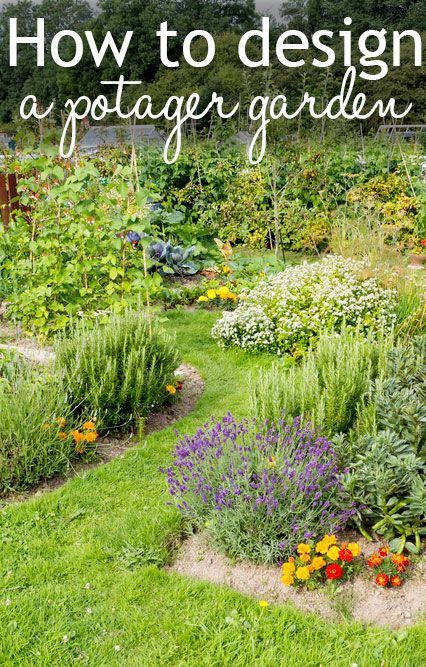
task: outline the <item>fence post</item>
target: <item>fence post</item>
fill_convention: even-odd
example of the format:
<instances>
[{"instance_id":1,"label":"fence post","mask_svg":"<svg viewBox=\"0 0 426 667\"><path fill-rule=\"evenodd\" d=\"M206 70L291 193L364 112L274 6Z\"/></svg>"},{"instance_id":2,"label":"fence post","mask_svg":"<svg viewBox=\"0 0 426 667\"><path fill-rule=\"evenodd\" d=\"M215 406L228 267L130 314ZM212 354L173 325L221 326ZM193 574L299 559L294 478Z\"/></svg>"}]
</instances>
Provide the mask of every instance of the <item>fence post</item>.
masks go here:
<instances>
[{"instance_id":1,"label":"fence post","mask_svg":"<svg viewBox=\"0 0 426 667\"><path fill-rule=\"evenodd\" d=\"M18 196L17 185L17 175L14 173L10 173L8 176L8 185L9 197L10 211L16 210L20 208Z\"/></svg>"},{"instance_id":2,"label":"fence post","mask_svg":"<svg viewBox=\"0 0 426 667\"><path fill-rule=\"evenodd\" d=\"M4 174L0 174L0 206L1 218L5 229L8 228L10 216L9 201L6 179L6 177Z\"/></svg>"}]
</instances>

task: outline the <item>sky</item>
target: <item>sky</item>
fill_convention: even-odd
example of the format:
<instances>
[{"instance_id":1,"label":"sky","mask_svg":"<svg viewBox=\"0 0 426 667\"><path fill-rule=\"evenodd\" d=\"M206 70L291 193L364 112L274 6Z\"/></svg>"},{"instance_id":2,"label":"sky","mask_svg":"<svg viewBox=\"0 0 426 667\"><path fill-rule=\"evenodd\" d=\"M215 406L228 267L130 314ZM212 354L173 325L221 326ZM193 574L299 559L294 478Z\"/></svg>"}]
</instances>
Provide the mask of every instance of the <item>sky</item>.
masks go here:
<instances>
[{"instance_id":1,"label":"sky","mask_svg":"<svg viewBox=\"0 0 426 667\"><path fill-rule=\"evenodd\" d=\"M282 4L281 0L258 0L256 1L258 11L262 13L265 12L269 14L273 14L278 15L279 6Z\"/></svg>"}]
</instances>

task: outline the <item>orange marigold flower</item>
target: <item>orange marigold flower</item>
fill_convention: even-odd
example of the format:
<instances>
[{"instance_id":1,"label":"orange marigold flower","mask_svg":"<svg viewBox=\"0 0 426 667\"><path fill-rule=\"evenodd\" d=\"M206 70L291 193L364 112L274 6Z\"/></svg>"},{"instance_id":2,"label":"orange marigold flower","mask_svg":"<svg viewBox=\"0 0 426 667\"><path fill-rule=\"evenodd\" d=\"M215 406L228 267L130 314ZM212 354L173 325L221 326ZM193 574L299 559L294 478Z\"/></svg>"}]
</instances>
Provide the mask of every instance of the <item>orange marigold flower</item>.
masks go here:
<instances>
[{"instance_id":1,"label":"orange marigold flower","mask_svg":"<svg viewBox=\"0 0 426 667\"><path fill-rule=\"evenodd\" d=\"M388 586L389 582L389 577L387 574L383 573L379 573L376 578L376 584L379 586L384 587Z\"/></svg>"},{"instance_id":2,"label":"orange marigold flower","mask_svg":"<svg viewBox=\"0 0 426 667\"><path fill-rule=\"evenodd\" d=\"M286 586L292 586L294 583L294 578L292 575L288 574L289 575L285 574L281 577L281 582Z\"/></svg>"},{"instance_id":3,"label":"orange marigold flower","mask_svg":"<svg viewBox=\"0 0 426 667\"><path fill-rule=\"evenodd\" d=\"M87 421L83 424L82 429L85 430L89 430L89 431L97 429L96 428L96 426L94 422L92 421Z\"/></svg>"},{"instance_id":4,"label":"orange marigold flower","mask_svg":"<svg viewBox=\"0 0 426 667\"><path fill-rule=\"evenodd\" d=\"M170 394L172 395L176 394L176 388L172 385L167 385L166 387L166 391Z\"/></svg>"},{"instance_id":5,"label":"orange marigold flower","mask_svg":"<svg viewBox=\"0 0 426 667\"><path fill-rule=\"evenodd\" d=\"M91 431L85 434L85 440L89 443L95 443L98 438L98 433L95 431Z\"/></svg>"},{"instance_id":6,"label":"orange marigold flower","mask_svg":"<svg viewBox=\"0 0 426 667\"><path fill-rule=\"evenodd\" d=\"M45 430L47 430L51 429L51 425L50 423L47 423L43 424L42 428Z\"/></svg>"},{"instance_id":7,"label":"orange marigold flower","mask_svg":"<svg viewBox=\"0 0 426 667\"><path fill-rule=\"evenodd\" d=\"M374 554L369 558L368 563L369 567L375 568L381 565L382 563L382 557L377 554Z\"/></svg>"},{"instance_id":8,"label":"orange marigold flower","mask_svg":"<svg viewBox=\"0 0 426 667\"><path fill-rule=\"evenodd\" d=\"M404 555L402 554L392 554L391 559L392 563L397 566L403 566L404 568L408 566L410 563L409 559Z\"/></svg>"},{"instance_id":9,"label":"orange marigold flower","mask_svg":"<svg viewBox=\"0 0 426 667\"><path fill-rule=\"evenodd\" d=\"M401 586L403 582L401 577L398 575L396 575L391 577L391 585L394 587L399 587Z\"/></svg>"},{"instance_id":10,"label":"orange marigold flower","mask_svg":"<svg viewBox=\"0 0 426 667\"><path fill-rule=\"evenodd\" d=\"M354 558L354 556L352 552L349 548L346 547L339 550L339 558L344 561L350 563Z\"/></svg>"},{"instance_id":11,"label":"orange marigold flower","mask_svg":"<svg viewBox=\"0 0 426 667\"><path fill-rule=\"evenodd\" d=\"M384 558L385 557L389 554L390 551L389 547L382 547L378 550L378 554L382 557Z\"/></svg>"},{"instance_id":12,"label":"orange marigold flower","mask_svg":"<svg viewBox=\"0 0 426 667\"><path fill-rule=\"evenodd\" d=\"M284 575L291 575L295 572L296 568L294 562L288 562L283 564L282 569Z\"/></svg>"},{"instance_id":13,"label":"orange marigold flower","mask_svg":"<svg viewBox=\"0 0 426 667\"><path fill-rule=\"evenodd\" d=\"M71 432L71 435L76 443L78 444L84 441L85 439L85 435L78 430L76 430Z\"/></svg>"},{"instance_id":14,"label":"orange marigold flower","mask_svg":"<svg viewBox=\"0 0 426 667\"><path fill-rule=\"evenodd\" d=\"M67 433L62 431L58 433L59 440L60 439L62 441L66 440L68 437Z\"/></svg>"}]
</instances>

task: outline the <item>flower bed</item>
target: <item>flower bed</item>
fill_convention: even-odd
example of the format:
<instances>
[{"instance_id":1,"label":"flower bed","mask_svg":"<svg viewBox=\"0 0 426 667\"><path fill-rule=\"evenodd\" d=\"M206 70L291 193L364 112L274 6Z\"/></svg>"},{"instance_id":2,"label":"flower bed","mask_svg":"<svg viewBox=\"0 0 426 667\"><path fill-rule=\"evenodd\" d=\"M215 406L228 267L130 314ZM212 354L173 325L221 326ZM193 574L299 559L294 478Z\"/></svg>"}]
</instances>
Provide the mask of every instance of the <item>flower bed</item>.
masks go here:
<instances>
[{"instance_id":1,"label":"flower bed","mask_svg":"<svg viewBox=\"0 0 426 667\"><path fill-rule=\"evenodd\" d=\"M335 256L328 256L320 261L289 268L271 279L262 282L244 297L234 312L226 312L213 328L212 336L224 347L236 345L250 351L268 351L280 354L287 353L296 354L306 349L325 331L340 331L343 325L348 329L356 329L363 333L390 330L395 322L396 297L392 290L382 288L374 277L363 277L364 263Z\"/></svg>"},{"instance_id":2,"label":"flower bed","mask_svg":"<svg viewBox=\"0 0 426 667\"><path fill-rule=\"evenodd\" d=\"M340 482L341 473L336 462L336 455L330 443L309 427L302 427L298 418L288 425L282 421L275 427L268 424L244 421L238 422L229 414L219 422L207 424L192 437L186 436L178 443L172 465L164 472L167 476L170 495L189 524L199 528L207 527L213 544L228 555L267 564L275 563L292 554L298 543L325 533L339 531L353 514L354 509L344 492Z\"/></svg>"}]
</instances>

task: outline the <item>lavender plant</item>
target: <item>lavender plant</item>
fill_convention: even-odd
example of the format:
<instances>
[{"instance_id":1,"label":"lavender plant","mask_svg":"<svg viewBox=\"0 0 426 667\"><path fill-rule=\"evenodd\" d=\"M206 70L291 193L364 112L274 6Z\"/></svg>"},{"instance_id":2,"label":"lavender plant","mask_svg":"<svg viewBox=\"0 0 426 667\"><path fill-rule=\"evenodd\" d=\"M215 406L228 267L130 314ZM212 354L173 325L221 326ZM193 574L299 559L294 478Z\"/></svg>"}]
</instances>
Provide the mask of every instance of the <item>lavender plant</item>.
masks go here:
<instances>
[{"instance_id":1,"label":"lavender plant","mask_svg":"<svg viewBox=\"0 0 426 667\"><path fill-rule=\"evenodd\" d=\"M340 531L356 510L343 489L336 454L330 442L307 425L302 426L299 417L287 425L282 418L276 425L245 420L238 423L230 413L217 423L213 420L198 430L194 436L184 436L177 445L172 465L163 471L167 476L169 492L174 502L191 527L198 528L207 527L213 546L230 556L267 564L277 563L292 554L300 541Z\"/></svg>"}]
</instances>

